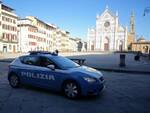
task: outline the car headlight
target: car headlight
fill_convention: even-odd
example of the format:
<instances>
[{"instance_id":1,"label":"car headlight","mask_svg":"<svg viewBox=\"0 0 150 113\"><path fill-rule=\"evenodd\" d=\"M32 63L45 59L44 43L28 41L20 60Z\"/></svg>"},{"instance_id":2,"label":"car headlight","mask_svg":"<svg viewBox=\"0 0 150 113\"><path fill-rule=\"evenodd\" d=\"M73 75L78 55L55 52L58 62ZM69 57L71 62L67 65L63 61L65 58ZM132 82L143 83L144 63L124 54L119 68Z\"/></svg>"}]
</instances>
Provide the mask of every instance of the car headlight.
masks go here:
<instances>
[{"instance_id":1,"label":"car headlight","mask_svg":"<svg viewBox=\"0 0 150 113\"><path fill-rule=\"evenodd\" d=\"M88 77L83 77L84 80L90 83L96 82L96 79Z\"/></svg>"}]
</instances>

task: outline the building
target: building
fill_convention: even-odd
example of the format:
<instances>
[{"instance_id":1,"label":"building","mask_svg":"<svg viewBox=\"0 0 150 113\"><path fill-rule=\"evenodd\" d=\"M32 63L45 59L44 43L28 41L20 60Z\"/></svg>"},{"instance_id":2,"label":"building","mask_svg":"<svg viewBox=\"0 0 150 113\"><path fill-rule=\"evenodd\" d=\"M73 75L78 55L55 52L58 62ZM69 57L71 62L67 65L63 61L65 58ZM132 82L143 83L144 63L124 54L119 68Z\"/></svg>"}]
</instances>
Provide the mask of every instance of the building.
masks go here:
<instances>
[{"instance_id":1,"label":"building","mask_svg":"<svg viewBox=\"0 0 150 113\"><path fill-rule=\"evenodd\" d=\"M95 45L95 41L96 35L96 29L94 28L90 28L92 29L88 29L87 38L88 36L88 50L93 51L94 51L95 47L94 49Z\"/></svg>"},{"instance_id":2,"label":"building","mask_svg":"<svg viewBox=\"0 0 150 113\"><path fill-rule=\"evenodd\" d=\"M38 49L37 48L37 31L38 31L37 27L32 24L32 20L28 19L19 19L18 22L18 34L19 44L18 42L19 48L19 52L26 52L30 51Z\"/></svg>"},{"instance_id":3,"label":"building","mask_svg":"<svg viewBox=\"0 0 150 113\"><path fill-rule=\"evenodd\" d=\"M60 36L61 43L59 44L61 44L59 50L62 52L68 52L69 50L69 37L70 33L68 31L60 30L60 34L61 38Z\"/></svg>"},{"instance_id":4,"label":"building","mask_svg":"<svg viewBox=\"0 0 150 113\"><path fill-rule=\"evenodd\" d=\"M55 51L56 49L62 52L66 52L69 51L69 41L70 33L68 31L62 30L58 28L57 27L55 34L54 48Z\"/></svg>"},{"instance_id":5,"label":"building","mask_svg":"<svg viewBox=\"0 0 150 113\"><path fill-rule=\"evenodd\" d=\"M141 37L136 41L138 42L131 43L131 50L134 51L141 51L143 53L150 53L150 41L146 41L143 36Z\"/></svg>"},{"instance_id":6,"label":"building","mask_svg":"<svg viewBox=\"0 0 150 113\"><path fill-rule=\"evenodd\" d=\"M121 50L119 51L126 50L127 48L127 27L123 27L119 22L118 12L114 15L108 8L107 6L106 8L102 14L101 15L97 15L96 20L96 27L91 29L88 29L87 37L88 39L88 50L93 51L112 51Z\"/></svg>"},{"instance_id":7,"label":"building","mask_svg":"<svg viewBox=\"0 0 150 113\"><path fill-rule=\"evenodd\" d=\"M137 41L136 39L135 24L135 17L133 12L131 13L130 22L130 32L129 30L128 35L127 46L129 51L139 51L143 53L149 53L150 51L150 41L145 40L143 36L141 36Z\"/></svg>"},{"instance_id":8,"label":"building","mask_svg":"<svg viewBox=\"0 0 150 113\"><path fill-rule=\"evenodd\" d=\"M128 33L127 46L127 47L129 51L133 48L131 46L133 42L134 44L135 40L135 36L136 38L135 29L135 17L133 11L130 18L130 31Z\"/></svg>"},{"instance_id":9,"label":"building","mask_svg":"<svg viewBox=\"0 0 150 113\"><path fill-rule=\"evenodd\" d=\"M65 52L70 51L76 51L77 47L75 46L77 46L74 40L72 39L70 39L70 33L67 31L59 29L58 27L52 24L47 23L33 16L27 16L27 17L23 19L17 18L19 17L15 14L13 9L5 5L1 2L0 3L0 52L25 52L41 50L46 51L53 51L57 49L59 51Z\"/></svg>"},{"instance_id":10,"label":"building","mask_svg":"<svg viewBox=\"0 0 150 113\"><path fill-rule=\"evenodd\" d=\"M28 16L24 19L22 19L18 20L18 29L19 45L18 43L19 47L19 51L22 52L24 52L40 50L48 51L52 51L54 50L54 46L55 42L54 43L55 38L54 35L55 37L54 33L56 32L56 27L53 26L42 21L35 17L31 16Z\"/></svg>"},{"instance_id":11,"label":"building","mask_svg":"<svg viewBox=\"0 0 150 113\"><path fill-rule=\"evenodd\" d=\"M69 38L69 51L72 52L77 52L79 50L77 49L78 45L77 40L73 38Z\"/></svg>"},{"instance_id":12,"label":"building","mask_svg":"<svg viewBox=\"0 0 150 113\"><path fill-rule=\"evenodd\" d=\"M17 46L18 42L17 31L17 22L18 16L15 14L14 9L11 8L11 7L4 5L1 1L0 4L0 52L14 52L14 53L18 51L18 47Z\"/></svg>"},{"instance_id":13,"label":"building","mask_svg":"<svg viewBox=\"0 0 150 113\"><path fill-rule=\"evenodd\" d=\"M40 20L37 18L32 16L28 16L24 19L22 19L18 20L18 28L19 44L19 48L20 52L24 52L40 50L47 51L53 51L57 49L58 50L62 52L70 51L69 50L69 41L70 33L66 31L60 29L56 26L55 25L46 23L41 20Z\"/></svg>"}]
</instances>

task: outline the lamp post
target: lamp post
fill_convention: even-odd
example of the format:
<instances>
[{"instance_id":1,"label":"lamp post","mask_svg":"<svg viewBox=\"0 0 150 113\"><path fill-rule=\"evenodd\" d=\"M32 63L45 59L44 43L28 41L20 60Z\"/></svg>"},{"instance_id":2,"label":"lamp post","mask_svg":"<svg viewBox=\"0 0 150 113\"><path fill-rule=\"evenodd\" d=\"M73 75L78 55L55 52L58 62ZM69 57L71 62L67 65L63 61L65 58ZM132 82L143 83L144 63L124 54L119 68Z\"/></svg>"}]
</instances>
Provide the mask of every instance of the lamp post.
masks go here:
<instances>
[{"instance_id":1,"label":"lamp post","mask_svg":"<svg viewBox=\"0 0 150 113\"><path fill-rule=\"evenodd\" d=\"M146 14L150 13L150 7L146 7L144 10L144 12L143 16L146 16Z\"/></svg>"}]
</instances>

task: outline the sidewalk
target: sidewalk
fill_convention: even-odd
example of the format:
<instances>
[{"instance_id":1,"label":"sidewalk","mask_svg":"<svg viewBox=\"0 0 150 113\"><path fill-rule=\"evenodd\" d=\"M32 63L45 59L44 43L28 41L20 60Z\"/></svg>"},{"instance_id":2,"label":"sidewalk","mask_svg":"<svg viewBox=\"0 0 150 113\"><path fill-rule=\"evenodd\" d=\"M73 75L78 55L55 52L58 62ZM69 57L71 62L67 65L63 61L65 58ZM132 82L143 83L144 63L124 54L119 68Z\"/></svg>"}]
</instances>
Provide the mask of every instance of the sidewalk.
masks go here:
<instances>
[{"instance_id":1,"label":"sidewalk","mask_svg":"<svg viewBox=\"0 0 150 113\"><path fill-rule=\"evenodd\" d=\"M0 62L8 62L8 63L15 59L16 58L23 55L27 55L30 53L1 53L0 56ZM94 54L92 55L97 54L97 52L60 52L59 55L63 56L67 56L65 57L70 56L78 56L85 55L89 55ZM100 54L106 54L102 52L103 53L98 53Z\"/></svg>"},{"instance_id":2,"label":"sidewalk","mask_svg":"<svg viewBox=\"0 0 150 113\"><path fill-rule=\"evenodd\" d=\"M68 57L71 58L85 58L86 60L85 64L83 64L94 68L99 70L110 71L120 72L131 73L137 73L150 74L150 61L144 61L142 60L140 61L136 61L135 62L134 57L136 55L132 54L125 53L126 57L125 63L126 61L126 65L125 67L121 67L119 66L120 58L120 54L118 53L113 54L113 53L111 54L104 54L88 55L72 56Z\"/></svg>"},{"instance_id":3,"label":"sidewalk","mask_svg":"<svg viewBox=\"0 0 150 113\"><path fill-rule=\"evenodd\" d=\"M150 74L150 61L146 61L142 59L140 60L142 61L136 61L135 62L134 57L136 55L132 54L125 53L126 57L125 63L126 61L126 66L124 67L119 67L120 58L120 54L118 53L88 53L82 52L80 53L60 53L60 55L65 56L69 58L81 58L86 59L86 61L84 65L92 67L99 70L110 71L120 72L129 73L137 73ZM5 57L0 57L0 62L7 62L9 63L16 57L21 55L19 54L15 55L8 55Z\"/></svg>"}]
</instances>

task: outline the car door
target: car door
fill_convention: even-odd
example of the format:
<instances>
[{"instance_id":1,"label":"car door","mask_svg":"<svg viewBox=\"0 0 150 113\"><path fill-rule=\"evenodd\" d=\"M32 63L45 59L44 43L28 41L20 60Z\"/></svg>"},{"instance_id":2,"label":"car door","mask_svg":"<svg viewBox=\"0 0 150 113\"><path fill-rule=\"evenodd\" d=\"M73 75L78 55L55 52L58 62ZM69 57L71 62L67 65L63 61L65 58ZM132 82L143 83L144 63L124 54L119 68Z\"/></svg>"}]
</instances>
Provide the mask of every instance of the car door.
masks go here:
<instances>
[{"instance_id":1,"label":"car door","mask_svg":"<svg viewBox=\"0 0 150 113\"><path fill-rule=\"evenodd\" d=\"M68 75L64 73L67 73L63 70L59 69L59 68L53 61L46 57L40 57L40 65L38 66L42 67L40 69L42 70L38 71L37 72L37 73L39 77L38 82L40 83L45 87L56 90L60 90L61 86L62 83L65 78L66 75ZM48 65L53 65L55 66L55 70L53 70L49 68L48 69Z\"/></svg>"},{"instance_id":2,"label":"car door","mask_svg":"<svg viewBox=\"0 0 150 113\"><path fill-rule=\"evenodd\" d=\"M37 84L37 80L38 80L36 76L36 72L40 70L39 66L36 65L38 65L39 57L38 56L34 56L30 55L31 56L26 56L22 58L21 63L22 61L22 65L19 72L20 72L21 78L20 78L22 83L28 84L35 85Z\"/></svg>"}]
</instances>

